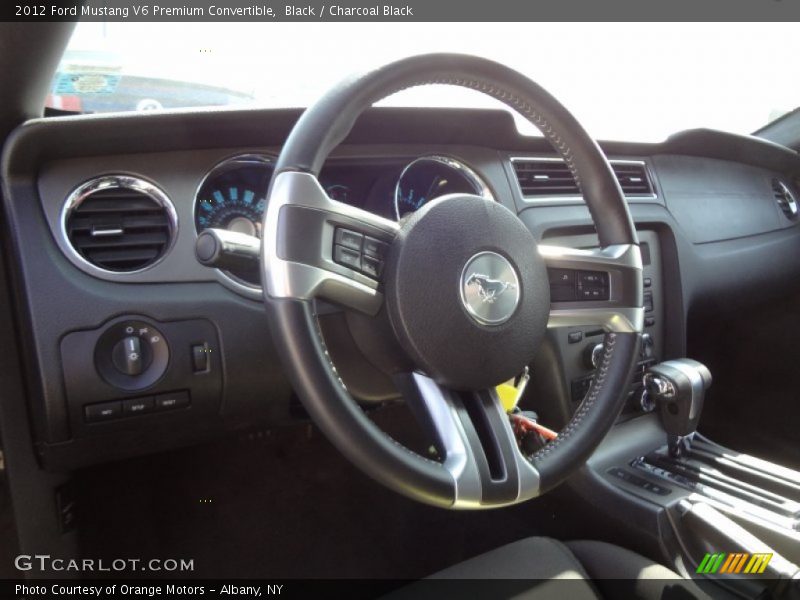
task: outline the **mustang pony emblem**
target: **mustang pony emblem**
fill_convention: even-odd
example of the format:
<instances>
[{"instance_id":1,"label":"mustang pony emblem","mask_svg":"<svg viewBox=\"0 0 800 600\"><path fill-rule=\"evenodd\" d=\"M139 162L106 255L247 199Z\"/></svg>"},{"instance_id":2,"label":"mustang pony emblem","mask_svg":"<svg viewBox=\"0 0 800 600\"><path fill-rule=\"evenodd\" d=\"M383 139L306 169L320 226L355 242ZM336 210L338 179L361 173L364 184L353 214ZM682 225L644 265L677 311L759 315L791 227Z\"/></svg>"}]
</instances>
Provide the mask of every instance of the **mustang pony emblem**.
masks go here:
<instances>
[{"instance_id":1,"label":"mustang pony emblem","mask_svg":"<svg viewBox=\"0 0 800 600\"><path fill-rule=\"evenodd\" d=\"M466 286L474 285L478 286L478 293L483 303L492 303L510 288L515 290L516 284L489 278L488 276L477 273L472 273L465 282Z\"/></svg>"}]
</instances>

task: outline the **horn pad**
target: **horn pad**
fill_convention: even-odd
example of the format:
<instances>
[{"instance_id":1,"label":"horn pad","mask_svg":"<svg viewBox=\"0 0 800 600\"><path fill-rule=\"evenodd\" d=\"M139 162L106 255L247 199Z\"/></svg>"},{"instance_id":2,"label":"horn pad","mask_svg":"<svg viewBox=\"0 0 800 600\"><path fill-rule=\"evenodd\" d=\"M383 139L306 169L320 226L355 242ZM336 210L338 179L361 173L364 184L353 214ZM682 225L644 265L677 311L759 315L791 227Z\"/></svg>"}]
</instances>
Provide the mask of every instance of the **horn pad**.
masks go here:
<instances>
[{"instance_id":1,"label":"horn pad","mask_svg":"<svg viewBox=\"0 0 800 600\"><path fill-rule=\"evenodd\" d=\"M517 375L531 362L545 334L550 306L549 282L544 261L539 254L534 236L517 216L499 203L472 195L449 195L427 203L404 222L387 256L385 294L387 311L398 341L418 368L442 385L458 390L473 390L489 388Z\"/></svg>"}]
</instances>

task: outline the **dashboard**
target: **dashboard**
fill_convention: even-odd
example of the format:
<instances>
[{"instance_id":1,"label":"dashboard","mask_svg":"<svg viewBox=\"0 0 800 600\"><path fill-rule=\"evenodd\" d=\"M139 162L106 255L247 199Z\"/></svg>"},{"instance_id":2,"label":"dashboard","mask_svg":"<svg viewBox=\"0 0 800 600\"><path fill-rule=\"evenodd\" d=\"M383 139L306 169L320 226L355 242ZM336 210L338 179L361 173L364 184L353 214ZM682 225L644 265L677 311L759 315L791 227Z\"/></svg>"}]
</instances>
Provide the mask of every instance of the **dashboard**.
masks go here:
<instances>
[{"instance_id":1,"label":"dashboard","mask_svg":"<svg viewBox=\"0 0 800 600\"><path fill-rule=\"evenodd\" d=\"M222 271L201 266L193 253L198 234L211 227L260 236L260 220L279 148L300 113L289 110L219 111L42 119L25 124L12 136L3 155L4 200L10 226L30 397L29 409L40 460L47 469L61 470L172 448L252 426L272 427L304 418L271 342L256 269ZM602 143L626 197L643 246L647 344L639 365L685 355L687 318L692 314L731 311L730 297L753 303L779 293L800 274L800 222L797 216L799 158L788 150L753 139L707 131L684 132L661 144ZM368 110L323 168L319 179L330 197L390 219L400 220L430 200L448 193L467 192L504 200L540 241L587 249L598 245L589 214L565 166L543 139L522 136L504 111L382 108ZM593 376L592 355L603 336L588 327L551 329L534 367L536 396L553 399L539 413L556 427L568 418ZM321 326L340 373L361 401L378 404L393 397L385 376L370 365L348 332L347 320L334 306L319 306ZM569 302L570 287L551 272L553 302ZM626 419L643 412L634 381Z\"/></svg>"}]
</instances>

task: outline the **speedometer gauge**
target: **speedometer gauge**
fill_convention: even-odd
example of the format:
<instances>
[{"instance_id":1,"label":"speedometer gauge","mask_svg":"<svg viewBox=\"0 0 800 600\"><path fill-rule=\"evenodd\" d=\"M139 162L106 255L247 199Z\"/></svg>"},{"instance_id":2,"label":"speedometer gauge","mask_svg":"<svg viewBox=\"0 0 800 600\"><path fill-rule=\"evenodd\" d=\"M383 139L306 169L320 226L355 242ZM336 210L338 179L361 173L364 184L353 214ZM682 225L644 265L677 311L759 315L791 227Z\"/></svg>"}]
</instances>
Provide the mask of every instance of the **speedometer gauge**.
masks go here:
<instances>
[{"instance_id":1,"label":"speedometer gauge","mask_svg":"<svg viewBox=\"0 0 800 600\"><path fill-rule=\"evenodd\" d=\"M457 193L474 194L491 198L488 188L473 170L457 160L441 156L426 156L415 160L405 167L398 180L395 191L395 213L398 220L408 214L417 210L427 202L443 195Z\"/></svg>"},{"instance_id":2,"label":"speedometer gauge","mask_svg":"<svg viewBox=\"0 0 800 600\"><path fill-rule=\"evenodd\" d=\"M266 196L273 169L271 159L260 155L243 155L225 161L216 167L209 173L198 191L195 203L195 225L198 233L205 229L212 228L226 229L254 236L261 237L261 223L266 202ZM230 273L234 278L254 286L259 284L258 270L255 266L252 270Z\"/></svg>"}]
</instances>

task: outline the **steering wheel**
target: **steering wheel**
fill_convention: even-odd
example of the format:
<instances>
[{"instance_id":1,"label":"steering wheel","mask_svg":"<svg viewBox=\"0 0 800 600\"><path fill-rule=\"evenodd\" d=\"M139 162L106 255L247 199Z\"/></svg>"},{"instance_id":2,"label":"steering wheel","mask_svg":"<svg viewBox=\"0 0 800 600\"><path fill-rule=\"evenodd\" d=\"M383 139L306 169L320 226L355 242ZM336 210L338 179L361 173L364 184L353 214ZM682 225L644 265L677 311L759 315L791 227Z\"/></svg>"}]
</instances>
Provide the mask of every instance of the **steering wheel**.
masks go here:
<instances>
[{"instance_id":1,"label":"steering wheel","mask_svg":"<svg viewBox=\"0 0 800 600\"><path fill-rule=\"evenodd\" d=\"M538 496L554 487L581 466L611 428L620 412L636 361L643 322L641 257L633 223L618 183L602 151L567 110L545 90L516 71L486 59L463 55L435 54L407 58L337 85L302 115L289 136L276 163L265 212L262 257L264 296L273 337L291 382L312 419L340 451L367 474L397 492L424 503L452 509L489 508L514 504ZM424 84L449 84L473 89L499 99L538 127L567 164L585 199L599 237L600 249L584 250L538 245L530 230L504 204L470 194L451 194L427 203L399 224L329 198L317 178L329 153L346 137L358 116L369 106L392 93ZM595 325L605 330L604 352L588 394L558 437L530 456L523 456L494 386L519 374L532 361L548 327ZM315 298L333 302L362 317L391 369L400 392L434 443L441 460L430 460L408 449L377 428L350 394L327 353L315 312ZM605 285L602 298L551 303L548 269L572 276L591 270Z\"/></svg>"}]
</instances>

